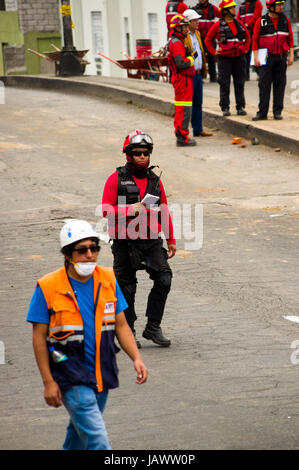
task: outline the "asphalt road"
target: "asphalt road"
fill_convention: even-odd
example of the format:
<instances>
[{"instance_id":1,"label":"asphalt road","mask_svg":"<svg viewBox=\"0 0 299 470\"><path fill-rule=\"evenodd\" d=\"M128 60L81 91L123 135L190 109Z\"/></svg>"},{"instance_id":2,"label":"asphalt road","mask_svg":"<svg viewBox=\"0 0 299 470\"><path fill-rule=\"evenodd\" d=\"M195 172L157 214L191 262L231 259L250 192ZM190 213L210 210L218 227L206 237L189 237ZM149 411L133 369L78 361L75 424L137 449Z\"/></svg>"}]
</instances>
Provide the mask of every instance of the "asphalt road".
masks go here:
<instances>
[{"instance_id":1,"label":"asphalt road","mask_svg":"<svg viewBox=\"0 0 299 470\"><path fill-rule=\"evenodd\" d=\"M187 149L175 148L172 119L131 107L75 96L8 88L6 92L6 104L0 106L0 133L1 261L0 284L1 300L0 323L0 449L61 449L68 417L64 409L51 409L44 403L42 383L34 360L31 343L31 327L24 321L37 278L61 266L62 258L59 252L58 234L64 220L72 217L83 218L95 223L101 222L97 210L106 178L125 161L121 151L124 138L129 131L139 127L153 136L155 147L151 162L159 165L170 206L174 209L178 251L171 263L174 275L163 324L163 331L173 341L170 348L162 349L142 338L146 297L152 283L144 274L140 273L137 300L137 333L141 340L143 358L149 369L148 383L140 387L135 384L135 373L129 360L123 352L119 353L120 388L110 393L105 419L113 449L213 450L228 449L299 449L299 421L298 386L299 325L285 318L298 315L299 247L299 161L296 157L258 145L232 145L232 137L215 129L212 137L199 139L198 147ZM112 265L110 246L103 241L99 264ZM191 207L192 225L190 231L184 216ZM200 250L201 216L203 208L203 243Z\"/></svg>"}]
</instances>

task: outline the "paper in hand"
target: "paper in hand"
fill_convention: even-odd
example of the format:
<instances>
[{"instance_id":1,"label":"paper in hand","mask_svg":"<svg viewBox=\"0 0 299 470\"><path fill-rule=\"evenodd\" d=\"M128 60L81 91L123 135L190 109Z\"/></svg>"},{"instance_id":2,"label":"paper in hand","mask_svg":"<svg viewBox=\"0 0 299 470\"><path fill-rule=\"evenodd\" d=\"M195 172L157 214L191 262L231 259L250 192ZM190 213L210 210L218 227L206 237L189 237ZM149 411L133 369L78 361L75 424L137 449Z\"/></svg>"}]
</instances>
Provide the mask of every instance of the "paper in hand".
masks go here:
<instances>
[{"instance_id":1,"label":"paper in hand","mask_svg":"<svg viewBox=\"0 0 299 470\"><path fill-rule=\"evenodd\" d=\"M268 54L268 50L267 48L263 48L258 50L258 59L260 62L261 66L265 65L267 64ZM250 65L254 66L254 54L252 50Z\"/></svg>"},{"instance_id":2,"label":"paper in hand","mask_svg":"<svg viewBox=\"0 0 299 470\"><path fill-rule=\"evenodd\" d=\"M154 195L148 194L147 193L143 199L142 199L141 203L145 204L146 206L146 208L150 208L150 207L155 205L159 199L159 197Z\"/></svg>"}]
</instances>

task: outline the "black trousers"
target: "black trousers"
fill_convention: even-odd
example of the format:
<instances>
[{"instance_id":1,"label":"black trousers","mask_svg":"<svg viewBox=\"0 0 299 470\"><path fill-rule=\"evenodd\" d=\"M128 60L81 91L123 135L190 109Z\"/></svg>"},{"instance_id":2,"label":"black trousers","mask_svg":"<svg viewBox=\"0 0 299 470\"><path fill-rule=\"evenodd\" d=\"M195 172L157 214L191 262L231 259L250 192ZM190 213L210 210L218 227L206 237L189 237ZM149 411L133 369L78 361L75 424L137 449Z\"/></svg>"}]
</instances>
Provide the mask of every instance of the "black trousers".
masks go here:
<instances>
[{"instance_id":1,"label":"black trousers","mask_svg":"<svg viewBox=\"0 0 299 470\"><path fill-rule=\"evenodd\" d=\"M153 282L153 286L148 297L146 313L148 320L160 324L162 320L163 315L168 294L171 288L172 272L167 260L168 256L167 251L163 246L163 240L159 238L152 240L138 240L134 241L120 240L113 240L112 251L114 258L113 268L119 285L128 304L128 308L124 312L128 323L132 330L134 330L134 323L137 318L135 310L135 297L137 285L137 281L136 272L141 269L145 269Z\"/></svg>"},{"instance_id":2,"label":"black trousers","mask_svg":"<svg viewBox=\"0 0 299 470\"><path fill-rule=\"evenodd\" d=\"M233 77L234 91L235 92L236 108L238 110L245 107L245 97L244 92L246 72L246 60L244 55L239 57L231 58L218 55L218 82L220 86L220 100L219 105L222 110L230 108L230 88L231 76Z\"/></svg>"},{"instance_id":3,"label":"black trousers","mask_svg":"<svg viewBox=\"0 0 299 470\"><path fill-rule=\"evenodd\" d=\"M259 67L259 114L266 118L269 108L271 89L271 85L273 85L273 114L279 114L283 111L284 96L286 84L287 54L283 54L281 55L269 55L268 60L266 65Z\"/></svg>"},{"instance_id":4,"label":"black trousers","mask_svg":"<svg viewBox=\"0 0 299 470\"><path fill-rule=\"evenodd\" d=\"M216 81L217 77L216 70L216 65L215 58L208 50L205 44L204 38L202 38L202 42L204 50L206 55L208 67L208 72L210 77L210 81ZM214 40L213 43L214 48L216 48L216 40Z\"/></svg>"}]
</instances>

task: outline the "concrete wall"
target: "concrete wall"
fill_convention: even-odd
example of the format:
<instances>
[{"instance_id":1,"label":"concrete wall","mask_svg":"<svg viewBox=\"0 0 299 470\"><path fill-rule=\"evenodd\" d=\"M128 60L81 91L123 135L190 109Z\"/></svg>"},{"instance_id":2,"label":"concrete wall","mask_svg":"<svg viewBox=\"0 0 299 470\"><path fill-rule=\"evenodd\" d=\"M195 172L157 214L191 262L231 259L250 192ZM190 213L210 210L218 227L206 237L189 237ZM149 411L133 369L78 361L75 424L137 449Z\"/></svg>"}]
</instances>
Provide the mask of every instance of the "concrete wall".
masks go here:
<instances>
[{"instance_id":1,"label":"concrete wall","mask_svg":"<svg viewBox=\"0 0 299 470\"><path fill-rule=\"evenodd\" d=\"M36 1L32 0L18 0L18 9L19 13L20 23L21 30L25 32L29 31L50 32L59 31L60 27L58 11L59 11L59 0L45 0L47 1L39 0Z\"/></svg>"},{"instance_id":2,"label":"concrete wall","mask_svg":"<svg viewBox=\"0 0 299 470\"><path fill-rule=\"evenodd\" d=\"M59 0L6 0L5 6L7 11L0 11L0 75L12 73L21 73L36 74L48 72L54 74L54 65L28 52L28 47L38 52L53 51L51 44L53 43L60 47L61 43L60 28Z\"/></svg>"}]
</instances>

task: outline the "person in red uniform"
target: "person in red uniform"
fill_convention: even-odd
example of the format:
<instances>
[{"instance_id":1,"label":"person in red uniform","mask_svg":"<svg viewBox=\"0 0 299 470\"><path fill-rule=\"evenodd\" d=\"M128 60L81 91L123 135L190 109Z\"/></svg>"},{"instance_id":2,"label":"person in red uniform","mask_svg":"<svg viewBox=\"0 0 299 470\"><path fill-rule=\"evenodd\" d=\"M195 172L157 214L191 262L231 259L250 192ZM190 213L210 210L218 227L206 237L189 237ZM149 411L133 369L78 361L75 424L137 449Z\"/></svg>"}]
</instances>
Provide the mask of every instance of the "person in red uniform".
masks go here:
<instances>
[{"instance_id":1,"label":"person in red uniform","mask_svg":"<svg viewBox=\"0 0 299 470\"><path fill-rule=\"evenodd\" d=\"M128 304L128 308L124 312L129 325L135 335L134 324L137 318L135 310L135 297L137 282L136 271L144 268L154 283L148 298L146 313L147 319L147 324L143 332L143 337L163 347L168 347L172 342L164 336L160 327L168 294L171 288L172 272L167 260L175 255L176 249L176 241L174 237L172 222L167 203L165 192L161 179L151 170L155 167L149 167L150 155L153 149L153 142L150 136L139 130L129 133L124 142L123 151L126 155L126 165L118 168L108 179L105 185L102 200L102 206L103 216L108 218L109 237L113 240L112 251L114 258L113 266L116 278ZM150 194L157 197L156 207L146 208L142 201L145 196ZM162 230L167 241L168 251L163 247L163 241L160 236ZM138 347L141 347L140 342L136 340Z\"/></svg>"},{"instance_id":2,"label":"person in red uniform","mask_svg":"<svg viewBox=\"0 0 299 470\"><path fill-rule=\"evenodd\" d=\"M237 19L241 21L245 26L248 30L251 36L251 45L249 50L246 56L246 80L250 80L250 66L252 46L252 40L253 30L256 23L260 17L261 19L263 6L259 0L245 0L240 6L237 15Z\"/></svg>"},{"instance_id":3,"label":"person in red uniform","mask_svg":"<svg viewBox=\"0 0 299 470\"><path fill-rule=\"evenodd\" d=\"M189 125L191 116L193 95L193 78L196 74L194 66L194 59L191 55L190 50L186 47L184 43L189 31L188 27L189 21L183 15L177 15L172 18L171 27L173 31L171 38L168 45L168 57L169 67L171 71L171 82L174 88L175 94L175 102L174 125L177 142L177 146L195 146L197 141L189 138Z\"/></svg>"},{"instance_id":4,"label":"person in red uniform","mask_svg":"<svg viewBox=\"0 0 299 470\"><path fill-rule=\"evenodd\" d=\"M219 6L222 17L210 30L205 40L206 45L211 54L218 57L218 82L220 86L220 107L224 116L230 116L230 84L231 76L233 77L237 114L240 115L246 115L244 90L245 80L245 55L248 51L250 46L250 35L244 25L235 18L236 13L235 9L236 3L231 0L224 0ZM217 51L213 46L213 42L216 37L218 41L219 48Z\"/></svg>"},{"instance_id":5,"label":"person in red uniform","mask_svg":"<svg viewBox=\"0 0 299 470\"><path fill-rule=\"evenodd\" d=\"M267 119L271 90L271 86L273 83L273 111L274 119L281 120L282 114L286 81L286 77L287 65L292 65L294 61L294 40L291 25L289 19L283 14L283 5L284 1L271 0L267 0L266 5L268 9L268 13L258 20L254 28L252 48L254 52L254 62L256 67L259 67L259 109L256 115L252 119L255 121ZM258 56L258 49L263 49L268 48L268 56L266 65L261 65Z\"/></svg>"},{"instance_id":6,"label":"person in red uniform","mask_svg":"<svg viewBox=\"0 0 299 470\"><path fill-rule=\"evenodd\" d=\"M171 20L174 16L178 14L183 15L184 11L188 9L188 6L183 2L179 0L174 0L176 1L168 1L166 7L166 20L168 31L168 38L170 38L172 31L170 26Z\"/></svg>"},{"instance_id":7,"label":"person in red uniform","mask_svg":"<svg viewBox=\"0 0 299 470\"><path fill-rule=\"evenodd\" d=\"M207 57L208 69L209 74L210 78L210 82L217 82L216 65L215 58L213 54L208 51L204 41L209 31L214 24L217 18L221 18L221 14L218 8L210 3L209 0L201 0L192 8L200 15L200 19L198 21L198 29L200 33L203 42L203 46ZM214 39L214 48L216 47L216 43Z\"/></svg>"}]
</instances>

